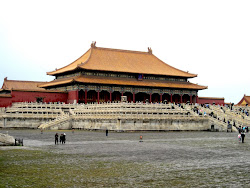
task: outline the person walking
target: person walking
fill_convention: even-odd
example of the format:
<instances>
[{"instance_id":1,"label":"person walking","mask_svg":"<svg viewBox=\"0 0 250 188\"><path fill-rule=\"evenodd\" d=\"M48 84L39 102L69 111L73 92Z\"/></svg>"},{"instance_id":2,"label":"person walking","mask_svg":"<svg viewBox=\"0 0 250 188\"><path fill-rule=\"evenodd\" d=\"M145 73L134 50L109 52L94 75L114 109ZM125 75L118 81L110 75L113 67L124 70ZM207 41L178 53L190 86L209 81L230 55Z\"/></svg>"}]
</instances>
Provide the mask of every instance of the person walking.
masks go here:
<instances>
[{"instance_id":1,"label":"person walking","mask_svg":"<svg viewBox=\"0 0 250 188\"><path fill-rule=\"evenodd\" d=\"M55 136L55 145L58 144L58 133L56 133Z\"/></svg>"}]
</instances>

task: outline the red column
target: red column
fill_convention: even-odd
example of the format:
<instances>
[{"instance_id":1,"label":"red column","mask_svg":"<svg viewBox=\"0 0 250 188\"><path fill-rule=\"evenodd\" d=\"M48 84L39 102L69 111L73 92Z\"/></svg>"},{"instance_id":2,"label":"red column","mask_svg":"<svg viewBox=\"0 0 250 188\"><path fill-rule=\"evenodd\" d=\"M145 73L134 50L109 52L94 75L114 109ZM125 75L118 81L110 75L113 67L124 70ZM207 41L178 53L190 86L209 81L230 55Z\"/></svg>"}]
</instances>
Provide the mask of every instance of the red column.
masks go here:
<instances>
[{"instance_id":1,"label":"red column","mask_svg":"<svg viewBox=\"0 0 250 188\"><path fill-rule=\"evenodd\" d=\"M162 94L160 94L160 102L162 102Z\"/></svg>"},{"instance_id":2,"label":"red column","mask_svg":"<svg viewBox=\"0 0 250 188\"><path fill-rule=\"evenodd\" d=\"M152 100L152 94L150 92L150 101L149 101L151 104Z\"/></svg>"},{"instance_id":3,"label":"red column","mask_svg":"<svg viewBox=\"0 0 250 188\"><path fill-rule=\"evenodd\" d=\"M133 91L133 101L135 104L135 93Z\"/></svg>"},{"instance_id":4,"label":"red column","mask_svg":"<svg viewBox=\"0 0 250 188\"><path fill-rule=\"evenodd\" d=\"M76 101L78 104L79 100L79 90L76 90Z\"/></svg>"},{"instance_id":5,"label":"red column","mask_svg":"<svg viewBox=\"0 0 250 188\"><path fill-rule=\"evenodd\" d=\"M112 102L112 92L110 90L110 102Z\"/></svg>"},{"instance_id":6,"label":"red column","mask_svg":"<svg viewBox=\"0 0 250 188\"><path fill-rule=\"evenodd\" d=\"M190 95L190 104L192 104L192 95Z\"/></svg>"},{"instance_id":7,"label":"red column","mask_svg":"<svg viewBox=\"0 0 250 188\"><path fill-rule=\"evenodd\" d=\"M196 97L196 103L198 103L198 94Z\"/></svg>"},{"instance_id":8,"label":"red column","mask_svg":"<svg viewBox=\"0 0 250 188\"><path fill-rule=\"evenodd\" d=\"M85 89L85 104L87 104L87 89Z\"/></svg>"},{"instance_id":9,"label":"red column","mask_svg":"<svg viewBox=\"0 0 250 188\"><path fill-rule=\"evenodd\" d=\"M182 103L183 97L183 95L179 95L181 96L181 100L180 103Z\"/></svg>"},{"instance_id":10,"label":"red column","mask_svg":"<svg viewBox=\"0 0 250 188\"><path fill-rule=\"evenodd\" d=\"M172 99L172 95L171 93L170 98L171 103L173 103Z\"/></svg>"},{"instance_id":11,"label":"red column","mask_svg":"<svg viewBox=\"0 0 250 188\"><path fill-rule=\"evenodd\" d=\"M100 94L99 90L98 89L97 96L97 101L99 105Z\"/></svg>"}]
</instances>

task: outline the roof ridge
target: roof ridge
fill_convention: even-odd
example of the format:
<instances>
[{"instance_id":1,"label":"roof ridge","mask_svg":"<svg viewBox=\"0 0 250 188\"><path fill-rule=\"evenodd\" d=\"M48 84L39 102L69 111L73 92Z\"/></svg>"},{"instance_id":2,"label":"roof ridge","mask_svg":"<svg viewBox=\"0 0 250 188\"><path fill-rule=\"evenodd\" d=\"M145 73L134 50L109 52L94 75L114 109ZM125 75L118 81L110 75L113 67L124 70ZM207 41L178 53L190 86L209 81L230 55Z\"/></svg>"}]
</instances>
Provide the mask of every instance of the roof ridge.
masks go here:
<instances>
[{"instance_id":1,"label":"roof ridge","mask_svg":"<svg viewBox=\"0 0 250 188\"><path fill-rule=\"evenodd\" d=\"M30 81L26 80L28 81L24 80L4 80L8 82L9 81L22 82L48 82L46 81Z\"/></svg>"},{"instance_id":2,"label":"roof ridge","mask_svg":"<svg viewBox=\"0 0 250 188\"><path fill-rule=\"evenodd\" d=\"M153 55L149 53L150 52L142 51L131 50L119 49L112 48L98 47L94 47L94 49L107 50L113 51L117 51L131 53L140 53L144 54Z\"/></svg>"},{"instance_id":3,"label":"roof ridge","mask_svg":"<svg viewBox=\"0 0 250 188\"><path fill-rule=\"evenodd\" d=\"M80 68L80 66L87 63L90 59L92 55L92 53L93 47L91 47L85 54L90 50L90 52L89 56L86 61L82 62L79 64L78 64L76 68ZM80 59L82 57L81 55ZM78 57L77 61L79 59Z\"/></svg>"}]
</instances>

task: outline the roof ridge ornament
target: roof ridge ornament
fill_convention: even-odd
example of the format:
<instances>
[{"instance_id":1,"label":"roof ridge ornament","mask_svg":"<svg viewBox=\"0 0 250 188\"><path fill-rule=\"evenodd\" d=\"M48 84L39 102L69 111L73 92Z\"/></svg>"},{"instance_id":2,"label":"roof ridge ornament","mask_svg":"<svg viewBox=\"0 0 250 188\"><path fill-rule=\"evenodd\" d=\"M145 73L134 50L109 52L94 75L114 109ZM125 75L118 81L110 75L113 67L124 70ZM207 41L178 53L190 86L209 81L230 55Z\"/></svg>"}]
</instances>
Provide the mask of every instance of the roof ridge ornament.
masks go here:
<instances>
[{"instance_id":1,"label":"roof ridge ornament","mask_svg":"<svg viewBox=\"0 0 250 188\"><path fill-rule=\"evenodd\" d=\"M152 54L152 50L151 47L148 47L148 53L151 54Z\"/></svg>"},{"instance_id":2,"label":"roof ridge ornament","mask_svg":"<svg viewBox=\"0 0 250 188\"><path fill-rule=\"evenodd\" d=\"M91 46L91 48L96 48L96 41L92 41Z\"/></svg>"}]
</instances>

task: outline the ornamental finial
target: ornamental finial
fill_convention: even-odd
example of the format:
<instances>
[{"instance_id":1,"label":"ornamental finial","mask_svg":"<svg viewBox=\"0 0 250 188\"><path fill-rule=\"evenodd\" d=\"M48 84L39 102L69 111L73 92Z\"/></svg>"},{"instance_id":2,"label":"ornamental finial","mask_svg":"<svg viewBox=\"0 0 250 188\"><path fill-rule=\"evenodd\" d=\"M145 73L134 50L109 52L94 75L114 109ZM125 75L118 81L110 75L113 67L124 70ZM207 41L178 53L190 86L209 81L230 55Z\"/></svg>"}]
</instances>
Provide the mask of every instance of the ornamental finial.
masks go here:
<instances>
[{"instance_id":1,"label":"ornamental finial","mask_svg":"<svg viewBox=\"0 0 250 188\"><path fill-rule=\"evenodd\" d=\"M94 41L91 43L91 47L94 48L96 47L96 41Z\"/></svg>"},{"instance_id":2,"label":"ornamental finial","mask_svg":"<svg viewBox=\"0 0 250 188\"><path fill-rule=\"evenodd\" d=\"M149 46L148 48L148 53L151 54L152 54L152 50Z\"/></svg>"}]
</instances>

